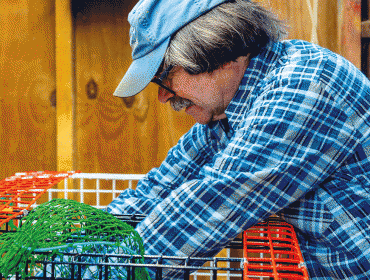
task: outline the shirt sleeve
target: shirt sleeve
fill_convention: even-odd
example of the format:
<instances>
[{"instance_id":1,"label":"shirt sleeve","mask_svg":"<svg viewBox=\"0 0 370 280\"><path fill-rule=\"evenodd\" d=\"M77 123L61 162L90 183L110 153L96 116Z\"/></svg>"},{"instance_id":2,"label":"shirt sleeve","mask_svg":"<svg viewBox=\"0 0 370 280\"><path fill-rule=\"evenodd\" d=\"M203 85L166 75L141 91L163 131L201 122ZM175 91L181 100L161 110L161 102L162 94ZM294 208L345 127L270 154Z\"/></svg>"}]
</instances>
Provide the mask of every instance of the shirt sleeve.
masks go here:
<instances>
[{"instance_id":1,"label":"shirt sleeve","mask_svg":"<svg viewBox=\"0 0 370 280\"><path fill-rule=\"evenodd\" d=\"M337 105L331 95L319 84L313 81L296 79L295 81L283 80L263 90L239 125L228 145L200 168L195 169L199 175L191 178L170 192L166 193L166 197L155 206L147 218L142 221L136 229L142 237L147 254L203 257L215 255L240 233L244 230L284 208L304 195L333 173L357 144L352 128L346 124L346 117ZM176 279L180 276L178 271L167 269L164 273L166 279Z\"/></svg>"},{"instance_id":2,"label":"shirt sleeve","mask_svg":"<svg viewBox=\"0 0 370 280\"><path fill-rule=\"evenodd\" d=\"M106 210L113 214L148 214L151 210L168 196L170 192L177 188L185 182L199 178L201 167L211 161L215 152L218 148L218 144L213 138L205 125L195 124L179 141L177 145L170 149L165 160L159 168L154 168L146 175L144 179L139 181L136 189L126 189L115 199L109 204Z\"/></svg>"}]
</instances>

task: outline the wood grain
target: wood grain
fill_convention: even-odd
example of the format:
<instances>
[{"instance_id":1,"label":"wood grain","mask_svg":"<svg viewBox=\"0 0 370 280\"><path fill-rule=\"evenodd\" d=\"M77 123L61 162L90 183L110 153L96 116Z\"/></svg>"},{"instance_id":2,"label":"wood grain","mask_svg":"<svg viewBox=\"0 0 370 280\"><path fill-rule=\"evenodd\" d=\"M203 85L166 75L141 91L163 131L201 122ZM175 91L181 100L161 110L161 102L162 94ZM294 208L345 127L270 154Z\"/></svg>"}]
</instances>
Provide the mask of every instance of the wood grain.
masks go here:
<instances>
[{"instance_id":1,"label":"wood grain","mask_svg":"<svg viewBox=\"0 0 370 280\"><path fill-rule=\"evenodd\" d=\"M361 68L361 0L338 0L339 5L338 10L340 17L338 17L338 34L339 32L338 43L339 48L338 52L354 64L356 67Z\"/></svg>"},{"instance_id":2,"label":"wood grain","mask_svg":"<svg viewBox=\"0 0 370 280\"><path fill-rule=\"evenodd\" d=\"M323 47L327 48L341 55L350 61L359 68L361 64L361 0L320 0L318 8L318 24L317 28L318 40L318 44ZM313 27L311 17L309 11L308 1L313 5L313 0L284 0L280 1L276 0L258 0L263 6L276 12L290 27L290 33L288 39L300 39L310 41Z\"/></svg>"},{"instance_id":3,"label":"wood grain","mask_svg":"<svg viewBox=\"0 0 370 280\"><path fill-rule=\"evenodd\" d=\"M76 162L74 150L74 131L75 127L74 110L75 103L74 80L74 63L73 59L74 55L73 32L73 22L71 10L71 5L70 1L60 0L56 0L56 67L57 87L56 96L57 118L57 167L58 171L64 171L75 170L75 162Z\"/></svg>"},{"instance_id":4,"label":"wood grain","mask_svg":"<svg viewBox=\"0 0 370 280\"><path fill-rule=\"evenodd\" d=\"M313 21L309 12L309 8L307 0L284 0L280 1L274 0L259 0L255 2L261 3L264 7L273 11L289 26L289 35L286 39L299 39L307 41L311 41L311 37L313 26ZM335 52L338 50L337 40L338 36L337 31L337 2L330 0L320 0L318 8L318 24L317 28L318 38L318 44ZM314 4L312 0L310 0L311 6Z\"/></svg>"},{"instance_id":5,"label":"wood grain","mask_svg":"<svg viewBox=\"0 0 370 280\"><path fill-rule=\"evenodd\" d=\"M53 1L37 0L13 0L13 1L1 1L0 18L0 98L0 178L4 178L12 175L17 172L25 171L56 170L56 113L51 101L52 97L55 93L55 18Z\"/></svg>"}]
</instances>

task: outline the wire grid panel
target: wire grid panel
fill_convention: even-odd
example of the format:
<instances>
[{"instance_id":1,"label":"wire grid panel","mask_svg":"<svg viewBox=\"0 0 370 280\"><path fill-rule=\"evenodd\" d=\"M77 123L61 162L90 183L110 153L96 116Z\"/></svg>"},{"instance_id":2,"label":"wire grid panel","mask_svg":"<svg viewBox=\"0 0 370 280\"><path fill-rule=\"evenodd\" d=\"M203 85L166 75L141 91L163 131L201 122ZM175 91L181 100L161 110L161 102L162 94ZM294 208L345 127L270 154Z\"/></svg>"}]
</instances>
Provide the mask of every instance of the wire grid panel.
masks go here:
<instances>
[{"instance_id":1,"label":"wire grid panel","mask_svg":"<svg viewBox=\"0 0 370 280\"><path fill-rule=\"evenodd\" d=\"M119 183L122 187L122 183L129 188L133 188L139 180L143 179L146 175L142 174L120 174L98 173L76 173L65 179L63 188L52 188L48 190L48 201L56 197L61 198L68 199L72 197L82 203L86 203L99 209L104 209L108 205L102 200L102 196L107 194L112 195L112 199L109 200L109 202L120 194L123 189L118 187ZM225 260L220 262L216 265L219 267L225 268L225 270L220 270L217 275L217 279L227 280L234 279L242 279L242 272L234 271L232 266L235 266L235 262L227 261L232 259L231 248L226 248L217 256ZM212 275L209 268L204 270L196 270L190 277L194 280L200 280L211 279ZM108 181L110 184L110 188L101 188L102 184L107 185ZM211 262L208 262L204 265L212 267L216 264ZM90 194L94 196L94 199L87 201ZM94 186L90 183L94 181ZM35 202L34 207L38 206Z\"/></svg>"},{"instance_id":2,"label":"wire grid panel","mask_svg":"<svg viewBox=\"0 0 370 280\"><path fill-rule=\"evenodd\" d=\"M250 228L243 233L243 242L245 263L244 268L244 279L274 279L278 280L282 279L287 280L293 279L298 280L309 280L308 275L293 226L278 218L270 217L269 219Z\"/></svg>"},{"instance_id":3,"label":"wire grid panel","mask_svg":"<svg viewBox=\"0 0 370 280\"><path fill-rule=\"evenodd\" d=\"M54 198L75 199L82 203L85 203L100 209L106 208L107 204L115 198L122 192L123 188L117 188L117 184L125 182L128 188L133 188L134 184L145 176L144 174L120 174L98 173L76 173L68 178L65 178L63 188L52 188L48 190L48 195L47 200L49 201ZM105 194L113 195L109 200L104 202L101 198ZM109 181L111 186L103 188L101 187L102 183L106 186ZM93 200L86 198L91 194L94 198ZM35 203L35 207L39 204Z\"/></svg>"}]
</instances>

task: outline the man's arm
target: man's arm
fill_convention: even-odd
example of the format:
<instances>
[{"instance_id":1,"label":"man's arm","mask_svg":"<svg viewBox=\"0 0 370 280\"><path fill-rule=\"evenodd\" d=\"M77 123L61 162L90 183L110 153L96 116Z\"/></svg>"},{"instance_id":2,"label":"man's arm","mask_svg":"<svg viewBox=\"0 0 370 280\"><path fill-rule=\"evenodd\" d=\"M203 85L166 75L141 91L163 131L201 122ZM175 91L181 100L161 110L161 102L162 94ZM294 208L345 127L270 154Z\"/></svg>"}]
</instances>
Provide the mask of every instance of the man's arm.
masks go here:
<instances>
[{"instance_id":1,"label":"man's arm","mask_svg":"<svg viewBox=\"0 0 370 280\"><path fill-rule=\"evenodd\" d=\"M255 102L225 149L215 155L212 161L204 165L196 178L192 178L171 192L150 212L149 216L138 225L137 230L142 237L147 254L156 254L186 256L212 256L218 252L242 231L284 208L301 197L310 190L314 188L335 170L353 150L357 144L352 131L346 122L346 116L338 108L329 94L316 83L309 81L295 83L281 84L277 87L264 92ZM178 271L166 270L165 275L170 279L176 279Z\"/></svg>"}]
</instances>

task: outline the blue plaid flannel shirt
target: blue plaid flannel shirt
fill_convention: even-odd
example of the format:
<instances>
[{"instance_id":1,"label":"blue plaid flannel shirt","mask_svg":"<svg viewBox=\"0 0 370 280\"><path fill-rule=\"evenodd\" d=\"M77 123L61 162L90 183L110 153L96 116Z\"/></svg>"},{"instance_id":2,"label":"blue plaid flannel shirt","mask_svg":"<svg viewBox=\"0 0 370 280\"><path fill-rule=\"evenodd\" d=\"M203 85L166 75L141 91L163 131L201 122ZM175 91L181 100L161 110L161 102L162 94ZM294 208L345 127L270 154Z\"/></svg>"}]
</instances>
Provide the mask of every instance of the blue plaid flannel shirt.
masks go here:
<instances>
[{"instance_id":1,"label":"blue plaid flannel shirt","mask_svg":"<svg viewBox=\"0 0 370 280\"><path fill-rule=\"evenodd\" d=\"M244 230L274 214L279 215L295 227L304 259L311 279L370 279L370 82L356 67L340 56L316 45L298 40L289 40L267 45L258 55L251 60L238 91L226 110L230 130L227 134L220 121L209 125L195 124L169 152L161 166L150 171L134 190L127 189L107 207L110 213L143 213L149 215L135 228L143 238L147 254L156 254L186 256L213 256ZM166 277L173 279L180 277L176 271L166 270Z\"/></svg>"}]
</instances>

